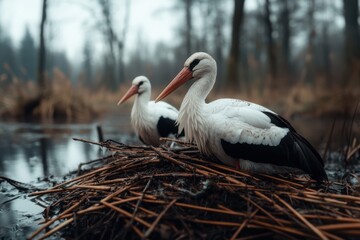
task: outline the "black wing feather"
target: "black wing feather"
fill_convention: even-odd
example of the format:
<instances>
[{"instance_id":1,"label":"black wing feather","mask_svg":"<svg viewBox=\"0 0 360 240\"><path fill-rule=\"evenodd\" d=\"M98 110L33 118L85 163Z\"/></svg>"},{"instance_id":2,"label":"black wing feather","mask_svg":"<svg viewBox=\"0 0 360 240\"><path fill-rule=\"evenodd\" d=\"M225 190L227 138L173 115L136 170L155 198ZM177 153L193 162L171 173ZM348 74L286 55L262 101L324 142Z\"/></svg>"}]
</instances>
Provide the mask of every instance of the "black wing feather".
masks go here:
<instances>
[{"instance_id":1,"label":"black wing feather","mask_svg":"<svg viewBox=\"0 0 360 240\"><path fill-rule=\"evenodd\" d=\"M317 180L327 180L327 176L324 168L324 164L322 159L318 152L313 147L305 138L298 134L288 121L280 116L270 112L262 112L268 116L273 124L282 128L288 128L289 132L283 138L277 146L261 145L242 143L237 143L233 144L221 139L221 144L225 153L231 157L239 159L244 159L259 163L266 163L281 166L285 166L299 168L310 175Z\"/></svg>"},{"instance_id":2,"label":"black wing feather","mask_svg":"<svg viewBox=\"0 0 360 240\"><path fill-rule=\"evenodd\" d=\"M324 163L321 156L320 155L312 146L307 140L300 135L296 133L293 133L294 139L294 152L296 152L300 155L298 157L301 168L302 169L306 172L313 176L314 179L319 180L327 180L327 175L324 169Z\"/></svg>"},{"instance_id":3,"label":"black wing feather","mask_svg":"<svg viewBox=\"0 0 360 240\"><path fill-rule=\"evenodd\" d=\"M275 146L256 144L241 143L237 143L233 144L221 138L221 144L225 153L233 158L250 160L250 161L258 163L267 163L282 166L296 167L296 165L293 161L289 161L290 154L290 150L288 147L291 143L291 139L290 135L286 135L281 141L279 145Z\"/></svg>"},{"instance_id":4,"label":"black wing feather","mask_svg":"<svg viewBox=\"0 0 360 240\"><path fill-rule=\"evenodd\" d=\"M231 157L238 159L244 159L258 163L264 163L282 166L297 168L302 170L316 180L327 180L327 176L325 171L323 162L321 157L315 149L302 137L298 134L289 132L281 141L279 145L275 146L250 144L244 143L237 143L233 144L221 139L221 144L225 153Z\"/></svg>"},{"instance_id":5,"label":"black wing feather","mask_svg":"<svg viewBox=\"0 0 360 240\"><path fill-rule=\"evenodd\" d=\"M146 144L141 136L139 135L138 137L140 141L144 144Z\"/></svg>"},{"instance_id":6,"label":"black wing feather","mask_svg":"<svg viewBox=\"0 0 360 240\"><path fill-rule=\"evenodd\" d=\"M297 132L296 131L292 125L284 118L279 115L269 112L263 111L261 112L263 113L269 117L271 122L272 123L277 126L283 128L288 128L290 131L295 132Z\"/></svg>"},{"instance_id":7,"label":"black wing feather","mask_svg":"<svg viewBox=\"0 0 360 240\"><path fill-rule=\"evenodd\" d=\"M161 116L158 121L157 125L157 129L160 136L161 137L167 137L171 134L172 134L176 135L178 132L178 128L176 124L176 120L168 118Z\"/></svg>"}]
</instances>

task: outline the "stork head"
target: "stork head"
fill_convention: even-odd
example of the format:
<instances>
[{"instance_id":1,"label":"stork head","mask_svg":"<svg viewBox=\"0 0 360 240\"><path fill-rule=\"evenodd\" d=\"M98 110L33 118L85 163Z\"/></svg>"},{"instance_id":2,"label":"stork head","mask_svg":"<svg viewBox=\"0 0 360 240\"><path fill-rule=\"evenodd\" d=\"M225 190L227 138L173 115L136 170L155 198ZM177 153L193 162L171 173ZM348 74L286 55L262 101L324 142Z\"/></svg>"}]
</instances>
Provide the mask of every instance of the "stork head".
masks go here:
<instances>
[{"instance_id":1,"label":"stork head","mask_svg":"<svg viewBox=\"0 0 360 240\"><path fill-rule=\"evenodd\" d=\"M214 59L208 54L204 52L197 52L193 54L186 60L183 68L171 82L167 86L160 94L156 99L156 102L161 100L167 96L179 87L188 81L193 79L198 80L208 74L215 73L216 76L216 63Z\"/></svg>"},{"instance_id":2,"label":"stork head","mask_svg":"<svg viewBox=\"0 0 360 240\"><path fill-rule=\"evenodd\" d=\"M117 105L119 105L124 102L132 96L136 94L140 95L145 92L151 90L151 86L150 81L147 77L143 76L139 76L135 78L134 78L132 82L132 85L125 94L120 100Z\"/></svg>"}]
</instances>

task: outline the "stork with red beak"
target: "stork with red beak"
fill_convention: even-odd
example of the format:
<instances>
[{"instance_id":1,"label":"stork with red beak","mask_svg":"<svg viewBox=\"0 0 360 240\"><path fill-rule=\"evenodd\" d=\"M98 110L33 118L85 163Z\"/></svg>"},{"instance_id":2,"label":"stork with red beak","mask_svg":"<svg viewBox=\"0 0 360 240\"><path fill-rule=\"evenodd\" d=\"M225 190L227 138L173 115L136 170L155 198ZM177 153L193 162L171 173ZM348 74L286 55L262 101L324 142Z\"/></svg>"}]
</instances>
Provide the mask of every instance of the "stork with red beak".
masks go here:
<instances>
[{"instance_id":1,"label":"stork with red beak","mask_svg":"<svg viewBox=\"0 0 360 240\"><path fill-rule=\"evenodd\" d=\"M179 131L185 130L186 140L195 142L203 154L216 157L225 164L248 171L273 174L274 173L305 173L317 180L328 180L322 159L318 153L305 138L298 134L289 122L274 112L258 104L236 99L221 99L208 103L204 101L214 85L217 72L216 62L208 53L198 52L190 56L185 62L184 67L160 94L155 101L163 99L180 86L188 81L192 80L193 82L182 102L177 120L179 127Z\"/></svg>"},{"instance_id":2,"label":"stork with red beak","mask_svg":"<svg viewBox=\"0 0 360 240\"><path fill-rule=\"evenodd\" d=\"M135 101L132 108L131 115L131 122L132 126L139 138L144 144L149 145L158 146L160 143L160 137L176 137L178 133L178 128L175 122L178 116L178 110L171 105L165 102L158 102L150 101L151 89L151 85L149 79L144 76L138 76L132 81L132 85L118 103L118 105L124 102L132 96L135 95Z\"/></svg>"}]
</instances>

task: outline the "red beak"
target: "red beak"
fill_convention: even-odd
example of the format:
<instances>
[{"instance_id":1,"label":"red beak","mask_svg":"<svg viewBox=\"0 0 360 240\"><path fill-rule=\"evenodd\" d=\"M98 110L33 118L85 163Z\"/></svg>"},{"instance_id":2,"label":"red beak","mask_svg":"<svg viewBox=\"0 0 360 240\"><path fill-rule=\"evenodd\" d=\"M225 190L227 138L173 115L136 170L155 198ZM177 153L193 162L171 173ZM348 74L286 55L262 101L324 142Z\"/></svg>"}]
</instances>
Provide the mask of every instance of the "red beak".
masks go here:
<instances>
[{"instance_id":1,"label":"red beak","mask_svg":"<svg viewBox=\"0 0 360 240\"><path fill-rule=\"evenodd\" d=\"M118 105L119 105L124 102L132 96L136 94L137 94L138 90L138 86L134 85L132 85L125 94L120 100L117 104Z\"/></svg>"},{"instance_id":2,"label":"red beak","mask_svg":"<svg viewBox=\"0 0 360 240\"><path fill-rule=\"evenodd\" d=\"M179 87L189 80L192 79L192 72L188 67L184 67L177 75L166 87L159 95L155 100L155 102L157 102L163 99Z\"/></svg>"}]
</instances>

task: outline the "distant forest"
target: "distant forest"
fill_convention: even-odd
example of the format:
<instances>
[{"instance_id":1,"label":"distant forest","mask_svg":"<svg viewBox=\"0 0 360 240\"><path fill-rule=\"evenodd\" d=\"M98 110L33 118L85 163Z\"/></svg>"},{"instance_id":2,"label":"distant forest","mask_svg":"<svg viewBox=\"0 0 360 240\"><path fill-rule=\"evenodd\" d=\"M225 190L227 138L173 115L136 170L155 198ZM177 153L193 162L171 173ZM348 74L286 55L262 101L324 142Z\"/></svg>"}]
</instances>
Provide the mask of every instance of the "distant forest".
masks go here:
<instances>
[{"instance_id":1,"label":"distant forest","mask_svg":"<svg viewBox=\"0 0 360 240\"><path fill-rule=\"evenodd\" d=\"M167 10L179 12L183 17L174 31L176 46L162 42L150 48L144 39L140 39L135 50L129 53L126 38L128 31L128 15L123 17L124 21L115 23L113 19L118 10L113 7L114 1L108 0L93 0L97 5L97 23L93 30L102 33L105 48L101 56L93 56L91 40L84 43L80 69L76 69L63 52L56 52L47 44L51 18L47 9L53 4L53 0L43 0L40 30L40 36L32 36L29 30L25 30L19 47L14 47L13 40L8 35L6 26L0 23L0 85L9 84L15 79L26 82L34 81L41 86L52 79L54 69L60 70L75 84L80 84L96 90L99 86L114 90L138 75L147 75L155 85L166 84L182 66L186 58L193 52L202 51L210 53L218 62L218 88L240 89L245 90L253 86L270 89L285 88L299 82L306 84L321 84L325 86L344 86L360 84L360 51L359 0L326 1L302 0L297 1L285 0L262 0L254 1L255 7L250 10L244 7L245 0L229 0L225 1L211 0L174 0L174 8ZM123 0L123 9L127 9L132 0Z\"/></svg>"}]
</instances>

